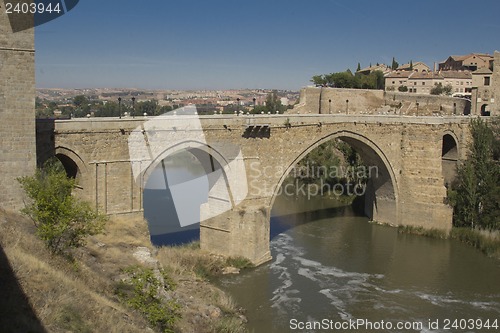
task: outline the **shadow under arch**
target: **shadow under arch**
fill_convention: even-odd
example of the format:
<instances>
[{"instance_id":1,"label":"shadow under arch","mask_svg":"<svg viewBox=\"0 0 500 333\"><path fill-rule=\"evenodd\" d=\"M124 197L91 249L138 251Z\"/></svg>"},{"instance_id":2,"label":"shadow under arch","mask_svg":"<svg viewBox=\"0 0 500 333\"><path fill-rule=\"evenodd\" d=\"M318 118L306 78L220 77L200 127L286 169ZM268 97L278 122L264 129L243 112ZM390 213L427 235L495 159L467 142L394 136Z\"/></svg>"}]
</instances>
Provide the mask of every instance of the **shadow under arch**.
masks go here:
<instances>
[{"instance_id":1,"label":"shadow under arch","mask_svg":"<svg viewBox=\"0 0 500 333\"><path fill-rule=\"evenodd\" d=\"M175 245L184 243L200 238L200 223L206 219L220 214L234 207L235 204L229 183L228 176L226 172L229 164L228 159L212 146L194 140L190 140L170 146L154 159L141 175L144 192L143 201L144 215L148 221L152 243L156 245ZM202 174L190 179L184 179L180 182L176 181L171 182L168 176L168 165L164 162L182 152L187 152L197 161L203 170ZM150 182L154 178L152 173L161 168L164 198L163 207L164 213L161 215L170 217L168 233L156 234L151 226L158 222L150 219L158 220L150 212L155 210L147 200L159 202L151 197ZM190 211L189 215L199 213L197 223L190 219L186 223L186 210ZM189 167L183 164L176 166L183 169ZM200 201L200 195L204 197L204 201ZM196 189L191 188L196 182ZM207 180L200 181L203 177ZM196 193L189 192L196 191Z\"/></svg>"},{"instance_id":2,"label":"shadow under arch","mask_svg":"<svg viewBox=\"0 0 500 333\"><path fill-rule=\"evenodd\" d=\"M442 150L441 154L442 164L441 162L442 169L442 173L444 181L444 185L447 186L452 183L455 179L457 175L457 168L459 157L459 153L458 139L454 132L450 131L444 131L442 139Z\"/></svg>"},{"instance_id":3,"label":"shadow under arch","mask_svg":"<svg viewBox=\"0 0 500 333\"><path fill-rule=\"evenodd\" d=\"M83 173L87 172L87 167L82 159L79 154L68 148L61 146L55 147L55 157L57 157L64 167L69 178L76 178Z\"/></svg>"},{"instance_id":4,"label":"shadow under arch","mask_svg":"<svg viewBox=\"0 0 500 333\"><path fill-rule=\"evenodd\" d=\"M400 221L398 200L399 196L399 189L397 179L394 171L386 155L376 143L362 135L351 131L341 130L329 134L318 140L312 144L295 158L280 178L270 201L271 209L284 181L297 163L313 150L322 144L330 140L339 139L345 142L354 148L360 155L367 166L376 172L368 182L365 197L365 205L364 210L367 217L371 220L399 225Z\"/></svg>"}]
</instances>

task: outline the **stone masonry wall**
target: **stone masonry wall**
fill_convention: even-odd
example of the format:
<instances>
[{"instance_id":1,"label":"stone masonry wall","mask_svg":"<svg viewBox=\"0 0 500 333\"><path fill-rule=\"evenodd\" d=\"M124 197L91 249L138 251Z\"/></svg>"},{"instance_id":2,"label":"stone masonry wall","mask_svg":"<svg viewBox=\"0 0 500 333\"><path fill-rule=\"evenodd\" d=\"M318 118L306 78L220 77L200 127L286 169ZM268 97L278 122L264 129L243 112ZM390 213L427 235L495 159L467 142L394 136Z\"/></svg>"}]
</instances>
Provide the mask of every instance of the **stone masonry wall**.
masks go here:
<instances>
[{"instance_id":1,"label":"stone masonry wall","mask_svg":"<svg viewBox=\"0 0 500 333\"><path fill-rule=\"evenodd\" d=\"M0 184L1 188L0 195L0 207L9 210L16 210L22 207L22 192L15 178L34 173L36 160L35 127L35 80L34 47L34 29L25 30L21 32L13 33L10 26L8 17L4 10L2 1L0 11Z\"/></svg>"},{"instance_id":2,"label":"stone masonry wall","mask_svg":"<svg viewBox=\"0 0 500 333\"><path fill-rule=\"evenodd\" d=\"M333 88L308 87L301 90L300 101L293 109L288 111L289 114L344 114L348 115L359 114L386 114L417 116L432 115L461 115L470 113L470 102L464 99L441 96L425 95L396 92L385 92L380 90L347 89Z\"/></svg>"},{"instance_id":3,"label":"stone masonry wall","mask_svg":"<svg viewBox=\"0 0 500 333\"><path fill-rule=\"evenodd\" d=\"M494 71L492 80L493 90L493 95L495 99L495 103L493 105L492 115L496 116L500 116L500 53L499 51L495 51L494 56Z\"/></svg>"}]
</instances>

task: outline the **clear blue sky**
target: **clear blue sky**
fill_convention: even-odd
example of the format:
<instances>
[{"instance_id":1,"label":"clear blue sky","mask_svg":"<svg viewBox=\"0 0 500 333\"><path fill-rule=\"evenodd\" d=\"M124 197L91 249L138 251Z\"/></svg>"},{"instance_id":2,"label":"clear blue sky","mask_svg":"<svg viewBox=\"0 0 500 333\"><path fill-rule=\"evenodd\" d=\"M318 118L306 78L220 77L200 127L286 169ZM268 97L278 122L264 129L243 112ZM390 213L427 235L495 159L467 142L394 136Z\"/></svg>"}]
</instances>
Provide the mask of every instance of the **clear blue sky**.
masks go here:
<instances>
[{"instance_id":1,"label":"clear blue sky","mask_svg":"<svg viewBox=\"0 0 500 333\"><path fill-rule=\"evenodd\" d=\"M465 54L473 52L493 53L495 49L500 51L500 0L467 1L463 0L421 0L410 3L406 1L340 0L220 0L202 1L186 0L178 1L156 0L137 1L127 0L82 0L75 8L64 16L36 28L36 81L39 88L127 87L153 89L209 89L254 88L296 89L309 84L310 76L356 68L358 62L364 67L377 62L391 64L393 55L400 64L410 61L422 61L431 66L453 54Z\"/></svg>"}]
</instances>

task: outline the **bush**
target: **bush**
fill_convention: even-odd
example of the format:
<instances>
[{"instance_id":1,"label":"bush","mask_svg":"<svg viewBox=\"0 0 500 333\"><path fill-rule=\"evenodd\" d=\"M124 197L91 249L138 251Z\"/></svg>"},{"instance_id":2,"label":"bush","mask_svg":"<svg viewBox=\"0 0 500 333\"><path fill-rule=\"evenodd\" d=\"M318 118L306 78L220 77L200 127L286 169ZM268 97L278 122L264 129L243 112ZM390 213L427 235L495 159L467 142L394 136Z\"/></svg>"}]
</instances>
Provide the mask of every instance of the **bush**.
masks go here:
<instances>
[{"instance_id":1,"label":"bush","mask_svg":"<svg viewBox=\"0 0 500 333\"><path fill-rule=\"evenodd\" d=\"M129 306L141 312L148 320L153 325L161 330L161 332L168 333L173 332L174 324L180 316L178 311L180 307L172 298L168 300L160 296L165 291L169 291L174 289L175 285L172 279L168 276L164 270L159 270L158 274L152 269L133 266L123 270L127 277L118 284L116 292L119 297Z\"/></svg>"},{"instance_id":2,"label":"bush","mask_svg":"<svg viewBox=\"0 0 500 333\"><path fill-rule=\"evenodd\" d=\"M480 119L471 120L471 128L472 140L469 145L469 151L467 159L457 168L457 180L453 183L448 195L449 202L453 206L454 210L453 222L455 227L463 227L478 228L496 230L500 229L500 221L497 216L500 216L500 164L494 158L494 147L495 141L500 135L497 127L491 127L484 121Z\"/></svg>"},{"instance_id":3,"label":"bush","mask_svg":"<svg viewBox=\"0 0 500 333\"><path fill-rule=\"evenodd\" d=\"M18 180L29 199L24 208L20 211L32 219L36 228L36 235L44 241L46 246L52 254L64 254L69 255L69 250L83 246L87 236L97 234L103 231L105 216L96 213L87 202L80 201L71 194L76 182L67 177L62 164L50 160L43 168L36 171L35 175L18 178Z\"/></svg>"}]
</instances>

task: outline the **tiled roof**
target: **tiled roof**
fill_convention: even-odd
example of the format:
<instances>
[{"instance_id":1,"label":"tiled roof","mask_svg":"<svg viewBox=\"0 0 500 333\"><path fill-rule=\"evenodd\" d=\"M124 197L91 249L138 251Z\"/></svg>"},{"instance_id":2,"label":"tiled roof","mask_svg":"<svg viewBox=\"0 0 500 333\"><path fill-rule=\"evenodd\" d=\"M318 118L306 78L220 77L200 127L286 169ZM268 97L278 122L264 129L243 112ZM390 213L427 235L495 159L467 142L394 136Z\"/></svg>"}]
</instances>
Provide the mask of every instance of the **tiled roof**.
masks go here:
<instances>
[{"instance_id":1,"label":"tiled roof","mask_svg":"<svg viewBox=\"0 0 500 333\"><path fill-rule=\"evenodd\" d=\"M475 74L493 74L493 73L490 69L486 68L481 68L471 73L474 75Z\"/></svg>"},{"instance_id":2,"label":"tiled roof","mask_svg":"<svg viewBox=\"0 0 500 333\"><path fill-rule=\"evenodd\" d=\"M410 76L409 78L412 79L442 79L443 77L438 74L440 73L432 72L413 72Z\"/></svg>"},{"instance_id":3,"label":"tiled roof","mask_svg":"<svg viewBox=\"0 0 500 333\"><path fill-rule=\"evenodd\" d=\"M466 71L441 71L440 74L443 78L458 79L470 79L472 78L471 73L472 72Z\"/></svg>"},{"instance_id":4,"label":"tiled roof","mask_svg":"<svg viewBox=\"0 0 500 333\"><path fill-rule=\"evenodd\" d=\"M386 78L407 78L414 72L404 71L393 71L385 75Z\"/></svg>"},{"instance_id":5,"label":"tiled roof","mask_svg":"<svg viewBox=\"0 0 500 333\"><path fill-rule=\"evenodd\" d=\"M408 63L403 65L402 65L397 68L397 70L403 70L408 69L410 68L410 64ZM427 68L431 68L424 63L422 62L416 62L412 64L415 68L416 65L423 65L427 67Z\"/></svg>"}]
</instances>

